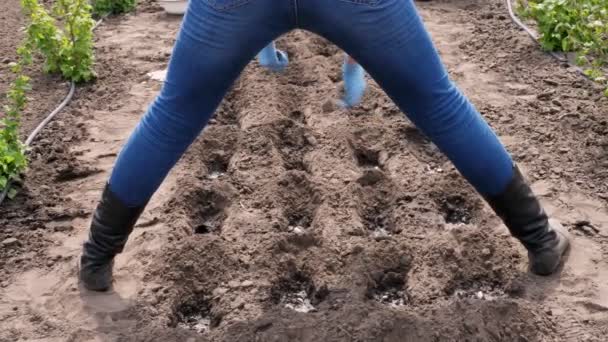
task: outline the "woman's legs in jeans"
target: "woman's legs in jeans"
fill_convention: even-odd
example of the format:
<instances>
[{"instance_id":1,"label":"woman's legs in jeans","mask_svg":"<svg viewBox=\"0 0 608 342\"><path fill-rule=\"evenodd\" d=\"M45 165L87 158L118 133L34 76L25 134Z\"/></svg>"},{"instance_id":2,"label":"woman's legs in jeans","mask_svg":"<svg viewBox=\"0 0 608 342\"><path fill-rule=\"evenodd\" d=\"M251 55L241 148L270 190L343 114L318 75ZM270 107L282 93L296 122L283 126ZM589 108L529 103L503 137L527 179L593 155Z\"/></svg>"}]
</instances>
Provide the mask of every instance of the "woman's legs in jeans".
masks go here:
<instances>
[{"instance_id":1,"label":"woman's legs in jeans","mask_svg":"<svg viewBox=\"0 0 608 342\"><path fill-rule=\"evenodd\" d=\"M121 252L136 221L149 199L186 149L202 130L229 88L245 66L266 44L291 28L293 23L289 6L281 6L274 0L254 0L248 3L238 0L192 0L186 15L172 55L167 77L162 90L121 151L111 176L93 217L88 239L85 243L80 260L79 278L88 290L104 291L111 288L113 257ZM228 4L240 6L237 8L223 8Z\"/></svg>"},{"instance_id":2,"label":"woman's legs in jeans","mask_svg":"<svg viewBox=\"0 0 608 342\"><path fill-rule=\"evenodd\" d=\"M120 153L109 182L111 190L128 205L139 206L147 202L185 150L199 134L211 117L227 91L242 70L266 44L290 29L291 13L288 6L271 6L274 0L254 0L237 8L221 10L212 7L202 0L191 1L175 45L166 80L160 93L132 134ZM218 7L225 3L238 3L235 1L217 1Z\"/></svg>"},{"instance_id":3,"label":"woman's legs in jeans","mask_svg":"<svg viewBox=\"0 0 608 342\"><path fill-rule=\"evenodd\" d=\"M93 218L89 238L84 247L81 259L80 278L88 289L105 290L111 286L113 257L122 249L144 205L156 190L169 171L206 124L234 80L256 53L277 36L296 26L311 30L335 42L360 63L410 118L450 159L471 184L485 197L515 235L529 249L532 268L539 274L553 273L568 245L566 237L559 237L551 227L541 206L512 164L510 157L496 136L472 105L451 82L411 0L301 0L297 1L259 0L192 0L176 44L163 90L140 123L120 154L105 192ZM224 9L229 4L241 7Z\"/></svg>"},{"instance_id":4,"label":"woman's legs in jeans","mask_svg":"<svg viewBox=\"0 0 608 342\"><path fill-rule=\"evenodd\" d=\"M461 173L483 194L494 195L504 190L512 175L511 159L495 135L473 106L451 82L421 21L410 0L364 0L360 3L338 0L300 1L300 24L330 39L342 47L361 64L410 118L453 162ZM192 1L176 44L163 89L122 150L110 179L110 188L127 204L137 206L146 202L185 150L201 131L231 85L246 64L272 39L290 29L291 6L270 5L270 0L253 0L241 8L219 11L210 7L203 1Z\"/></svg>"},{"instance_id":5,"label":"woman's legs in jeans","mask_svg":"<svg viewBox=\"0 0 608 342\"><path fill-rule=\"evenodd\" d=\"M359 62L408 116L448 157L471 184L484 195L494 195L504 190L512 177L513 169L511 158L494 133L473 106L451 81L411 0L312 0L302 2L300 25L305 28L324 36L338 45Z\"/></svg>"},{"instance_id":6,"label":"woman's legs in jeans","mask_svg":"<svg viewBox=\"0 0 608 342\"><path fill-rule=\"evenodd\" d=\"M530 268L535 274L548 275L556 271L569 244L567 233L559 223L550 223L540 203L494 133L469 101L450 80L411 0L310 0L302 2L300 24L338 44L359 62L409 117L449 158L463 175L485 198L516 238L527 248Z\"/></svg>"}]
</instances>

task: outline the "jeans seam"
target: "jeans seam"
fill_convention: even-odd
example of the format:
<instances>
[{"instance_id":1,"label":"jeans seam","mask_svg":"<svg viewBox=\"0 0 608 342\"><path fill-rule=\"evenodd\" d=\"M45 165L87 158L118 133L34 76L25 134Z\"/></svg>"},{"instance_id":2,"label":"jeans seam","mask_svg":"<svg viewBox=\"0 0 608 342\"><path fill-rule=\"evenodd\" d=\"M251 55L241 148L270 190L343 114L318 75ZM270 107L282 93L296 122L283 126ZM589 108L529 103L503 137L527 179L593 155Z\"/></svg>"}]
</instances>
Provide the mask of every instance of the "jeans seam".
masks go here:
<instances>
[{"instance_id":1,"label":"jeans seam","mask_svg":"<svg viewBox=\"0 0 608 342\"><path fill-rule=\"evenodd\" d=\"M207 4L213 8L219 11L227 11L244 5L250 2L252 1L250 0L236 0L228 4L224 5L218 5L215 1L211 0L206 0Z\"/></svg>"},{"instance_id":2,"label":"jeans seam","mask_svg":"<svg viewBox=\"0 0 608 342\"><path fill-rule=\"evenodd\" d=\"M298 4L298 0L293 0L294 13L294 17L295 27L298 28L299 26L299 21Z\"/></svg>"},{"instance_id":3,"label":"jeans seam","mask_svg":"<svg viewBox=\"0 0 608 342\"><path fill-rule=\"evenodd\" d=\"M380 0L341 0L339 1L347 2L359 5L376 6L377 6Z\"/></svg>"}]
</instances>

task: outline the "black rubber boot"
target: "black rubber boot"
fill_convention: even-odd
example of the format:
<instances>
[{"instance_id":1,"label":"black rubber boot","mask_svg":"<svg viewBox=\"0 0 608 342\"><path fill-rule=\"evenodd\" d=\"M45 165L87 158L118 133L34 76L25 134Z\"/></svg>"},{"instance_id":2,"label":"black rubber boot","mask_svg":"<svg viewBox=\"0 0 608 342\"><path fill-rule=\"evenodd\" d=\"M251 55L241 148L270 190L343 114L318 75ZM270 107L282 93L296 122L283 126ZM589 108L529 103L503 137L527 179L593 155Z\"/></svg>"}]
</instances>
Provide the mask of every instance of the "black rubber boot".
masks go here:
<instances>
[{"instance_id":1,"label":"black rubber boot","mask_svg":"<svg viewBox=\"0 0 608 342\"><path fill-rule=\"evenodd\" d=\"M526 182L519 169L515 165L513 178L505 191L501 194L486 199L497 215L501 217L513 236L520 240L528 251L530 269L534 273L540 275L549 275L555 272L560 264L561 260L569 245L569 237L567 231L557 221L549 220L539 201Z\"/></svg>"},{"instance_id":2,"label":"black rubber boot","mask_svg":"<svg viewBox=\"0 0 608 342\"><path fill-rule=\"evenodd\" d=\"M101 200L96 209L91 226L88 239L84 244L79 266L79 279L88 290L97 291L107 291L112 286L112 272L114 256L122 251L135 224L145 206L137 207L130 207L124 204L106 185Z\"/></svg>"}]
</instances>

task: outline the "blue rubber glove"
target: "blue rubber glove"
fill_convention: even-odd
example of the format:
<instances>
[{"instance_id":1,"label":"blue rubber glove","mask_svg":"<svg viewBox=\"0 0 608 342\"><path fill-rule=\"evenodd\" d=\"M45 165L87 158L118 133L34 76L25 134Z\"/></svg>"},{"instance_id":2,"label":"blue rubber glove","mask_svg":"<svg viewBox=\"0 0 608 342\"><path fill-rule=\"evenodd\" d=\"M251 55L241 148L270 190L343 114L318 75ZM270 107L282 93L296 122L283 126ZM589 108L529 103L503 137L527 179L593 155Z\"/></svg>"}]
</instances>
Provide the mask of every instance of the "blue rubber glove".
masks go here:
<instances>
[{"instance_id":1,"label":"blue rubber glove","mask_svg":"<svg viewBox=\"0 0 608 342\"><path fill-rule=\"evenodd\" d=\"M367 85L365 77L365 72L362 66L352 60L347 55L344 60L343 69L344 93L343 99L339 102L342 107L347 108L351 108L359 104L365 92Z\"/></svg>"},{"instance_id":2,"label":"blue rubber glove","mask_svg":"<svg viewBox=\"0 0 608 342\"><path fill-rule=\"evenodd\" d=\"M258 55L259 62L261 66L271 70L275 72L280 72L284 70L288 64L288 55L283 51L276 49L274 41L272 42L264 48Z\"/></svg>"}]
</instances>

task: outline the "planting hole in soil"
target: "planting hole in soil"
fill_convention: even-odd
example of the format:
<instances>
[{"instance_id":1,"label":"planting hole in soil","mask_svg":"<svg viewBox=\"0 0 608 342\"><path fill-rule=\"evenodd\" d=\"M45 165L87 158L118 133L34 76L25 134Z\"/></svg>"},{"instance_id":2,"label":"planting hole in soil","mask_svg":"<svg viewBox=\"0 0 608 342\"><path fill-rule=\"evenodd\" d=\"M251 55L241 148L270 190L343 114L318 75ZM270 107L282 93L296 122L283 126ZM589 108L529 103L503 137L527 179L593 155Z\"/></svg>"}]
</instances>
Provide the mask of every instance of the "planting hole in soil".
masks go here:
<instances>
[{"instance_id":1,"label":"planting hole in soil","mask_svg":"<svg viewBox=\"0 0 608 342\"><path fill-rule=\"evenodd\" d=\"M212 306L206 297L201 295L197 295L176 306L172 317L170 325L186 329L195 331L202 334L208 332L213 327L219 325L219 320L212 317L211 310Z\"/></svg>"},{"instance_id":2,"label":"planting hole in soil","mask_svg":"<svg viewBox=\"0 0 608 342\"><path fill-rule=\"evenodd\" d=\"M312 280L305 274L301 272L296 272L289 277L279 280L271 290L271 299L274 304L282 306L301 313L306 313L316 311L315 305L324 300L328 293L327 288L323 287L317 290Z\"/></svg>"},{"instance_id":3,"label":"planting hole in soil","mask_svg":"<svg viewBox=\"0 0 608 342\"><path fill-rule=\"evenodd\" d=\"M467 206L466 200L462 196L454 195L440 201L441 209L446 223L455 224L467 224L471 222L472 216L470 210Z\"/></svg>"},{"instance_id":4,"label":"planting hole in soil","mask_svg":"<svg viewBox=\"0 0 608 342\"><path fill-rule=\"evenodd\" d=\"M294 170L307 171L303 159L309 147L309 143L306 134L306 129L294 121L287 119L285 120L279 120L273 124L276 134L274 141L276 147L280 153L284 163L284 167L288 170Z\"/></svg>"},{"instance_id":5,"label":"planting hole in soil","mask_svg":"<svg viewBox=\"0 0 608 342\"><path fill-rule=\"evenodd\" d=\"M392 210L385 205L380 204L379 206L375 207L369 208L367 213L363 217L365 224L367 228L371 233L372 237L377 239L381 239L387 237L393 233L394 227L394 219L393 215Z\"/></svg>"},{"instance_id":6,"label":"planting hole in soil","mask_svg":"<svg viewBox=\"0 0 608 342\"><path fill-rule=\"evenodd\" d=\"M393 190L390 182L383 182L383 175L380 181L371 186L363 186L359 191L360 202L359 214L365 226L373 238L380 240L388 237L393 234L398 233L395 222L394 211L394 201Z\"/></svg>"},{"instance_id":7,"label":"planting hole in soil","mask_svg":"<svg viewBox=\"0 0 608 342\"><path fill-rule=\"evenodd\" d=\"M302 124L306 124L305 117L303 112L298 110L294 110L296 111L292 111L289 115L290 119L291 119Z\"/></svg>"},{"instance_id":8,"label":"planting hole in soil","mask_svg":"<svg viewBox=\"0 0 608 342\"><path fill-rule=\"evenodd\" d=\"M306 173L299 171L290 171L285 178L279 181L278 184L280 187L279 193L280 205L284 207L283 212L287 222L287 231L305 230L311 227L316 210L319 204L319 198L316 190L308 179Z\"/></svg>"},{"instance_id":9,"label":"planting hole in soil","mask_svg":"<svg viewBox=\"0 0 608 342\"><path fill-rule=\"evenodd\" d=\"M222 176L227 172L229 162L228 158L225 154L221 153L215 153L211 158L207 164L207 173L208 171L207 177L210 179L216 179Z\"/></svg>"},{"instance_id":10,"label":"planting hole in soil","mask_svg":"<svg viewBox=\"0 0 608 342\"><path fill-rule=\"evenodd\" d=\"M298 232L298 230L306 229L310 227L312 220L312 216L308 213L295 213L291 212L293 213L288 214L288 227L290 231Z\"/></svg>"},{"instance_id":11,"label":"planting hole in soil","mask_svg":"<svg viewBox=\"0 0 608 342\"><path fill-rule=\"evenodd\" d=\"M354 152L358 165L363 168L368 169L379 169L380 167L379 157L381 152L362 148L357 148Z\"/></svg>"},{"instance_id":12,"label":"planting hole in soil","mask_svg":"<svg viewBox=\"0 0 608 342\"><path fill-rule=\"evenodd\" d=\"M195 234L219 233L222 224L225 218L225 209L229 204L229 200L225 195L210 189L201 189L192 194L190 209L192 213L191 221L191 225Z\"/></svg>"},{"instance_id":13,"label":"planting hole in soil","mask_svg":"<svg viewBox=\"0 0 608 342\"><path fill-rule=\"evenodd\" d=\"M373 276L375 283L374 285L369 287L367 293L368 298L370 298L378 302L391 307L396 308L404 306L409 303L409 298L406 289L406 275L402 272L391 270L392 271L380 272Z\"/></svg>"}]
</instances>

